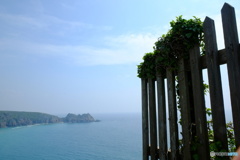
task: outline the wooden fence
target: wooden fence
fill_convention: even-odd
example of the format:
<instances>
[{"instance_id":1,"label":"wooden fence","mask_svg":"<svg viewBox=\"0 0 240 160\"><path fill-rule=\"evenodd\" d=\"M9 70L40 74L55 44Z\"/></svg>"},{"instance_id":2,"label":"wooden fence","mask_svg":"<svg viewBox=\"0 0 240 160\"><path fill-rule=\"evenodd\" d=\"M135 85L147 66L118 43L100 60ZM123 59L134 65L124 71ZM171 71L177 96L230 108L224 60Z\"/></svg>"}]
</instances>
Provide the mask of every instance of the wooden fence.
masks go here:
<instances>
[{"instance_id":1,"label":"wooden fence","mask_svg":"<svg viewBox=\"0 0 240 160\"><path fill-rule=\"evenodd\" d=\"M206 160L210 159L209 143L208 136L206 116L206 111L204 95L202 70L207 69L208 73L210 96L213 122L214 140L222 142L222 148L228 151L228 145L223 97L221 80L220 65L227 64L229 83L235 139L236 147L240 146L240 47L239 42L234 8L225 2L221 11L225 45L225 49L221 50L217 49L216 35L214 21L207 16L204 22L204 31L206 50L206 54L200 57L200 49L198 44L189 51L189 60L184 59L180 59L178 65L178 72L176 73L166 68L166 75L157 74L157 79L141 79L142 83L142 122L143 144L143 160L163 160L170 159L174 160L178 159L191 160L194 153L198 154L200 160ZM182 147L179 146L179 130L176 99L175 82L176 77L178 78L179 90L179 101L181 108L181 113ZM198 143L196 152L191 149L195 136L197 139ZM167 116L166 107L168 107L169 135L167 133ZM165 94L165 78L167 81L167 96ZM168 146L167 139L170 139L170 146ZM166 106L166 96L168 99L168 106Z\"/></svg>"}]
</instances>

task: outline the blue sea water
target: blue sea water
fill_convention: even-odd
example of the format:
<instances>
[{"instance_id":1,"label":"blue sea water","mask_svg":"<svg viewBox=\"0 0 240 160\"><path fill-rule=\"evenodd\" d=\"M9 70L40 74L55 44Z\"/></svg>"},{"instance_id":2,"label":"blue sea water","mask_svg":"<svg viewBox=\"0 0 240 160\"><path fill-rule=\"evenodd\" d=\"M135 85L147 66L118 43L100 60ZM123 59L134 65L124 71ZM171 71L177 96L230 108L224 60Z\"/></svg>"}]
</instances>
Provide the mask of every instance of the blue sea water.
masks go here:
<instances>
[{"instance_id":1,"label":"blue sea water","mask_svg":"<svg viewBox=\"0 0 240 160\"><path fill-rule=\"evenodd\" d=\"M142 154L141 145L142 145L141 138L141 114L109 114L103 115L93 115L95 119L100 119L101 122L70 124L65 123L45 125L38 125L21 127L0 129L0 160L137 160L141 159Z\"/></svg>"}]
</instances>

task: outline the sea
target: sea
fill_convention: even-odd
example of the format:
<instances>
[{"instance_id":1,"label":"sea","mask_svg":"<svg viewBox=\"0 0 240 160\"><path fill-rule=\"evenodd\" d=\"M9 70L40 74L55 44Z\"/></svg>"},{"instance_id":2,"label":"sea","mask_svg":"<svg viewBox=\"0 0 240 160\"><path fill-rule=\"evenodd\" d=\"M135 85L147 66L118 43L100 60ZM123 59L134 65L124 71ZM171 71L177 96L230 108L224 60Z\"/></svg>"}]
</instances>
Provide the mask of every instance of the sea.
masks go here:
<instances>
[{"instance_id":1,"label":"sea","mask_svg":"<svg viewBox=\"0 0 240 160\"><path fill-rule=\"evenodd\" d=\"M142 159L142 146L141 113L128 113L126 114L101 114L91 115L96 119L102 120L100 122L84 123L77 123L71 124L65 123L38 125L9 128L0 128L0 160L137 160Z\"/></svg>"}]
</instances>

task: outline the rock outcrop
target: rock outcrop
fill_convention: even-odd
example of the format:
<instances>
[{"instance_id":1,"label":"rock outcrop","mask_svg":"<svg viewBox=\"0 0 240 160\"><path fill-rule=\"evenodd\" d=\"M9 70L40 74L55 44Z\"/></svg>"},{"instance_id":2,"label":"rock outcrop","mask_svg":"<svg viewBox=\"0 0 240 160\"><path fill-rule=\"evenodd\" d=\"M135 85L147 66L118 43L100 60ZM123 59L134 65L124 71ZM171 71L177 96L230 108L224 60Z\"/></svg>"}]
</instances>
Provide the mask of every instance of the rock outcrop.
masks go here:
<instances>
[{"instance_id":1,"label":"rock outcrop","mask_svg":"<svg viewBox=\"0 0 240 160\"><path fill-rule=\"evenodd\" d=\"M77 115L69 113L64 119L63 117L63 122L68 123L74 123L89 122L95 122L95 120L89 113L80 115L81 114Z\"/></svg>"}]
</instances>

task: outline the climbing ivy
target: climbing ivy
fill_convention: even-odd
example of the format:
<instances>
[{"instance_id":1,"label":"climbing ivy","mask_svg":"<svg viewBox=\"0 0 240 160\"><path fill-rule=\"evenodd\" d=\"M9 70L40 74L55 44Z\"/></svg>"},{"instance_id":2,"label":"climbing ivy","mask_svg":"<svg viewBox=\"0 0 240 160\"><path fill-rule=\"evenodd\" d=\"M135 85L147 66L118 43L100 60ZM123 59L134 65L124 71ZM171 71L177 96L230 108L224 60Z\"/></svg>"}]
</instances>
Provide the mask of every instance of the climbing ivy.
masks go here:
<instances>
[{"instance_id":1,"label":"climbing ivy","mask_svg":"<svg viewBox=\"0 0 240 160\"><path fill-rule=\"evenodd\" d=\"M203 46L203 25L202 21L198 18L194 17L191 19L187 20L182 18L182 16L176 17L176 21L171 21L170 24L171 28L168 32L168 33L159 38L157 42L155 42L154 51L157 57L156 62L158 67L177 69L177 63L180 58L187 58L189 50L195 46L193 45L200 44Z\"/></svg>"},{"instance_id":2,"label":"climbing ivy","mask_svg":"<svg viewBox=\"0 0 240 160\"><path fill-rule=\"evenodd\" d=\"M154 51L146 54L143 58L144 62L140 63L138 66L138 78L148 78L155 77L156 72L164 72L165 69L168 68L175 70L177 69L177 63L178 59L183 57L187 57L189 50L196 44L203 44L203 24L199 18L193 17L193 19L186 20L180 16L174 21L170 22L171 29L167 33L163 35L155 42L155 46L153 47Z\"/></svg>"},{"instance_id":3,"label":"climbing ivy","mask_svg":"<svg viewBox=\"0 0 240 160\"><path fill-rule=\"evenodd\" d=\"M148 52L150 53L146 53L143 58L144 62L140 63L140 65L138 65L138 77L141 78L150 78L155 79L156 75L156 71L155 58L155 54L152 52Z\"/></svg>"},{"instance_id":4,"label":"climbing ivy","mask_svg":"<svg viewBox=\"0 0 240 160\"><path fill-rule=\"evenodd\" d=\"M208 132L209 144L210 152L226 152L226 150L223 150L222 147L222 143L219 141L214 141L213 123L212 119L211 119L207 121ZM234 152L236 151L235 140L234 133L233 124L231 121L227 123L226 124L228 144L228 151L230 152ZM212 116L212 112L210 108L206 108L206 110L208 117L210 117ZM215 156L211 158L213 158L217 160L227 159L224 157L219 157Z\"/></svg>"}]
</instances>

